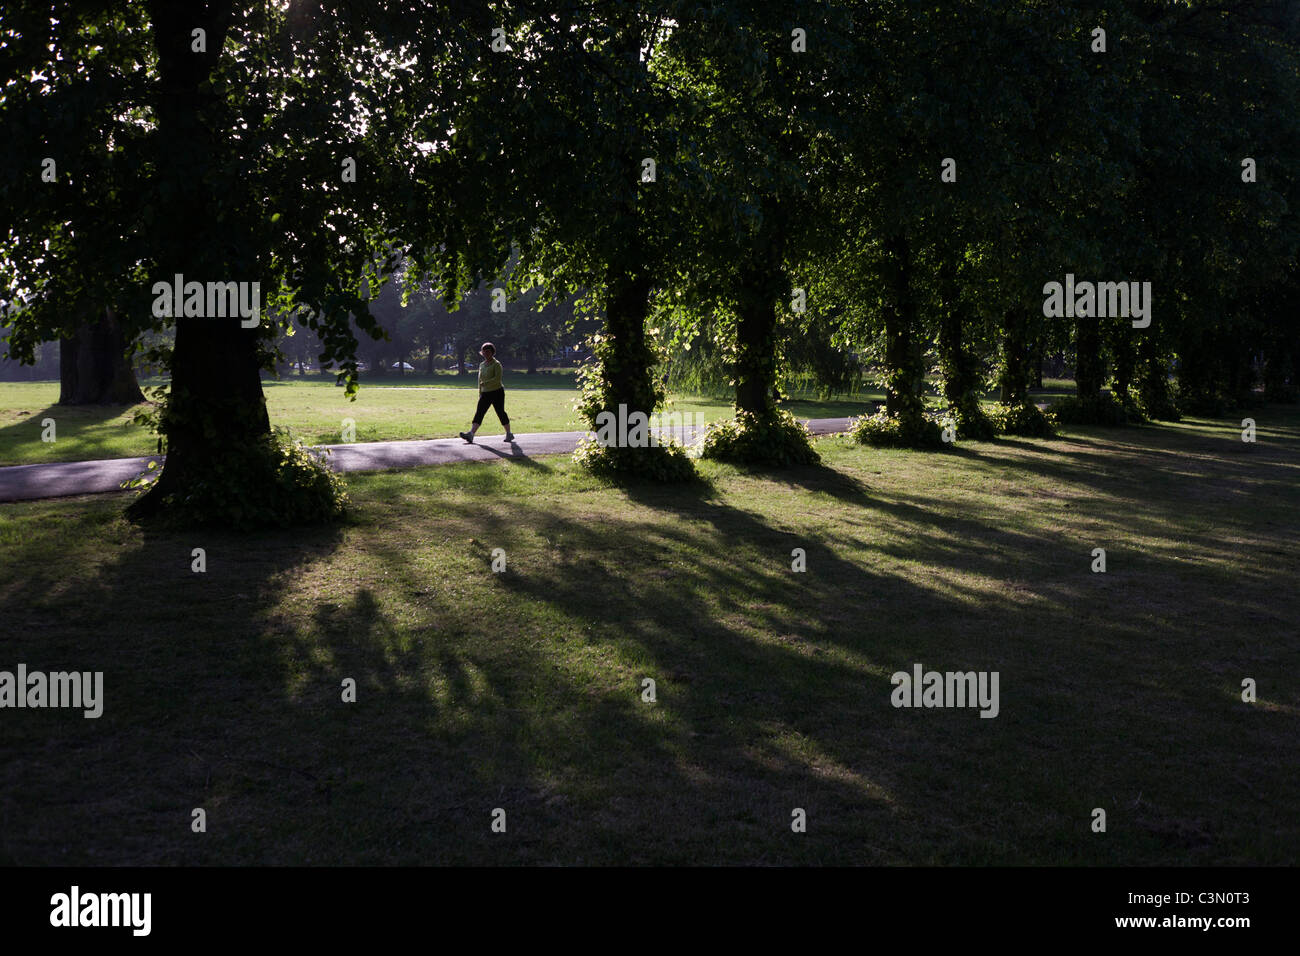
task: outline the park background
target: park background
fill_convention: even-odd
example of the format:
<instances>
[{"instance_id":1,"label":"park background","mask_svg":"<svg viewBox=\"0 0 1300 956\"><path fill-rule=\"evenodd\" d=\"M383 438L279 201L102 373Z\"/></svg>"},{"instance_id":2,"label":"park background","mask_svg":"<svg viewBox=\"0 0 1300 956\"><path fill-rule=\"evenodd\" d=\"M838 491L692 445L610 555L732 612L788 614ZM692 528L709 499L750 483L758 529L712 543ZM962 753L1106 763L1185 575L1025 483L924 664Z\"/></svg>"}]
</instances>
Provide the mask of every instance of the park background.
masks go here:
<instances>
[{"instance_id":1,"label":"park background","mask_svg":"<svg viewBox=\"0 0 1300 956\"><path fill-rule=\"evenodd\" d=\"M0 862L15 864L1292 864L1300 846L1300 595L1300 380L1299 194L1300 7L1288 0L976 2L518 2L95 4L17 0L0 10L0 298L0 466L166 454L137 490L0 505L0 664L105 672L104 716L25 709L0 718ZM460 367L489 338L502 348L510 411L523 430L587 430L604 409L699 412L714 424L694 447L611 448L339 476L312 451L355 421L357 442L448 437L466 424L476 384ZM1000 711L892 708L890 675L914 666L1001 674ZM197 281L260 281L265 322L155 314L152 282L181 273ZM1119 316L1044 316L1044 286L1067 277L1153 283L1150 326ZM852 418L845 433L813 438L798 418Z\"/></svg>"}]
</instances>

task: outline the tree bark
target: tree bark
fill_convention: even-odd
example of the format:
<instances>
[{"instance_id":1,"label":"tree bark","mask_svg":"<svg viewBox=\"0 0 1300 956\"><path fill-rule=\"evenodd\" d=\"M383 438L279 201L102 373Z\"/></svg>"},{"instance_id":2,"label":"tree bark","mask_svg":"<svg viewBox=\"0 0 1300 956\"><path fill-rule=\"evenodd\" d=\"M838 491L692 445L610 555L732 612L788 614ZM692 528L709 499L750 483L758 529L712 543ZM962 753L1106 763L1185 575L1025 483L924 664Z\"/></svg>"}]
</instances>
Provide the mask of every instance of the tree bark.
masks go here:
<instances>
[{"instance_id":1,"label":"tree bark","mask_svg":"<svg viewBox=\"0 0 1300 956\"><path fill-rule=\"evenodd\" d=\"M209 81L220 55L231 18L231 0L213 0L200 10L162 0L148 0L148 11L158 57L159 91L157 102L158 136L172 148L160 152L161 174L177 188L160 246L158 264L164 278L179 272L200 281L230 278L227 247L231 240L219 226L224 198L215 194L206 173L229 146L220 130L210 123L220 96ZM175 343L172 355L170 393L161 422L168 452L160 479L127 510L134 517L146 517L158 511L170 495L183 495L197 482L210 477L217 466L247 458L240 454L266 438L271 430L260 378L259 328L243 329L238 318L175 318ZM193 52L191 31L198 27L206 31L206 53Z\"/></svg>"},{"instance_id":2,"label":"tree bark","mask_svg":"<svg viewBox=\"0 0 1300 956\"><path fill-rule=\"evenodd\" d=\"M1168 376L1169 365L1167 356L1158 346L1154 336L1144 335L1140 343L1137 376L1138 389L1143 409L1150 417L1162 420L1177 420L1179 416L1173 397Z\"/></svg>"},{"instance_id":3,"label":"tree bark","mask_svg":"<svg viewBox=\"0 0 1300 956\"><path fill-rule=\"evenodd\" d=\"M1075 347L1076 351L1075 378L1077 395L1081 401L1096 403L1099 399L1105 372L1105 368L1101 352L1101 334L1096 318L1086 317L1076 319L1075 330Z\"/></svg>"},{"instance_id":4,"label":"tree bark","mask_svg":"<svg viewBox=\"0 0 1300 956\"><path fill-rule=\"evenodd\" d=\"M626 405L628 415L637 410L649 416L653 412L658 399L652 377L652 356L646 340L645 325L649 310L650 283L646 278L623 275L612 279L606 310L605 332L610 344L602 358L602 372L606 409L618 415L619 405Z\"/></svg>"},{"instance_id":5,"label":"tree bark","mask_svg":"<svg viewBox=\"0 0 1300 956\"><path fill-rule=\"evenodd\" d=\"M144 401L133 369L126 357L127 340L114 313L108 308L95 319L84 323L73 336L60 340L60 405L129 405Z\"/></svg>"},{"instance_id":6,"label":"tree bark","mask_svg":"<svg viewBox=\"0 0 1300 956\"><path fill-rule=\"evenodd\" d=\"M917 319L916 306L910 287L910 250L906 237L897 234L888 243L888 281L892 289L891 303L884 309L886 341L885 363L887 368L886 395L886 409L890 416L916 416L923 413L924 370L917 334Z\"/></svg>"},{"instance_id":7,"label":"tree bark","mask_svg":"<svg viewBox=\"0 0 1300 956\"><path fill-rule=\"evenodd\" d=\"M630 177L624 177L617 205L613 206L624 225L614 243L615 255L607 260L607 296L604 334L606 339L600 355L601 392L606 410L619 414L619 405L626 405L628 416L637 410L650 417L662 396L656 388L652 373L654 356L645 336L653 282L643 267L640 238L641 192ZM638 90L648 81L648 59L641 55L642 41L635 31L625 31L614 41L618 52L637 75L635 83ZM632 170L640 165L629 138L624 144L621 157L622 168Z\"/></svg>"},{"instance_id":8,"label":"tree bark","mask_svg":"<svg viewBox=\"0 0 1300 956\"><path fill-rule=\"evenodd\" d=\"M938 340L944 397L961 433L969 438L987 439L993 436L996 430L981 406L983 379L980 361L968 345L964 324L967 315L963 309L960 296L958 256L950 254L942 257L938 270L938 285L940 316Z\"/></svg>"},{"instance_id":9,"label":"tree bark","mask_svg":"<svg viewBox=\"0 0 1300 956\"><path fill-rule=\"evenodd\" d=\"M940 322L938 342L943 362L944 379L943 384L944 397L951 407L959 407L974 386L973 365L965 349L963 337L962 314L959 302L955 257L946 254L941 260L938 272L940 304Z\"/></svg>"},{"instance_id":10,"label":"tree bark","mask_svg":"<svg viewBox=\"0 0 1300 956\"><path fill-rule=\"evenodd\" d=\"M763 276L751 276L746 282L753 282L756 287L750 287L740 305L737 327L737 342L735 404L738 411L749 412L763 418L770 417L775 410L774 395L776 380L775 346L776 314L775 301L765 293Z\"/></svg>"},{"instance_id":11,"label":"tree bark","mask_svg":"<svg viewBox=\"0 0 1300 956\"><path fill-rule=\"evenodd\" d=\"M735 404L738 411L749 412L761 418L774 416L779 389L777 383L777 300L782 294L785 282L784 273L785 210L779 198L768 203L765 219L770 225L764 242L752 251L752 257L740 273L741 290L738 300L735 376Z\"/></svg>"},{"instance_id":12,"label":"tree bark","mask_svg":"<svg viewBox=\"0 0 1300 956\"><path fill-rule=\"evenodd\" d=\"M1030 374L1028 351L1028 339L1029 335L1028 320L1016 309L1008 309L1004 316L1002 369L999 376L1000 402L1006 405L1019 405L1028 401Z\"/></svg>"}]
</instances>

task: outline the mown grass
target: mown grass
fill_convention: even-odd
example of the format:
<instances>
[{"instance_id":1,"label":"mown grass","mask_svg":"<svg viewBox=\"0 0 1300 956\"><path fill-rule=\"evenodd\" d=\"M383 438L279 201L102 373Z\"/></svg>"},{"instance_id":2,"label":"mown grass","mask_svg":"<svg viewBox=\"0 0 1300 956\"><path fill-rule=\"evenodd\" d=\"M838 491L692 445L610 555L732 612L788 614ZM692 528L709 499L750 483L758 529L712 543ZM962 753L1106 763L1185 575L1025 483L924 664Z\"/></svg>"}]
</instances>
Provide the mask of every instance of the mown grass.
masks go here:
<instances>
[{"instance_id":1,"label":"mown grass","mask_svg":"<svg viewBox=\"0 0 1300 956\"><path fill-rule=\"evenodd\" d=\"M1258 409L1259 444L1243 444L1234 423L1194 420L1168 427L1074 430L1058 440L970 443L941 454L865 449L838 437L819 440L826 467L752 472L704 462L701 488L607 488L559 457L349 476L354 512L343 527L248 536L139 530L119 517L124 495L0 506L0 668L104 670L105 715L29 710L0 712L0 862L18 864L621 864L1292 864L1300 852L1300 591L1300 413ZM889 675L919 662L928 669L999 671L1000 716L982 720L975 710L893 709ZM192 808L207 809L208 833L190 832ZM1095 547L1108 549L1108 573L1090 573ZM807 573L791 573L791 549L806 549ZM1258 681L1258 703L1241 702L1242 679ZM506 809L508 832L491 833L491 810ZM807 810L808 832L791 832L792 809ZM340 683L355 678L358 702L341 703ZM190 571L194 547L206 548L207 573ZM1095 807L1107 811L1107 833L1090 831ZM506 571L492 573L492 549L505 549ZM657 702L642 701L643 679L656 680Z\"/></svg>"},{"instance_id":2,"label":"mown grass","mask_svg":"<svg viewBox=\"0 0 1300 956\"><path fill-rule=\"evenodd\" d=\"M354 422L356 442L453 437L468 426L477 400L476 378L442 374L433 376L395 376L363 383L356 401L349 401L331 379L289 377L263 383L272 425L281 425L309 444L340 443L346 418ZM0 383L0 465L144 456L156 452L156 438L145 427L131 423L137 407L58 406L58 382ZM572 373L506 374L507 410L516 432L579 431L583 425L573 407L577 394ZM802 418L845 417L869 411L873 400L883 400L883 392L867 391L843 400L821 401L806 396L786 403L788 409ZM727 419L734 413L730 400L678 394L665 409L703 422ZM55 419L55 442L42 442L43 420ZM494 412L488 412L487 426L497 428Z\"/></svg>"}]
</instances>

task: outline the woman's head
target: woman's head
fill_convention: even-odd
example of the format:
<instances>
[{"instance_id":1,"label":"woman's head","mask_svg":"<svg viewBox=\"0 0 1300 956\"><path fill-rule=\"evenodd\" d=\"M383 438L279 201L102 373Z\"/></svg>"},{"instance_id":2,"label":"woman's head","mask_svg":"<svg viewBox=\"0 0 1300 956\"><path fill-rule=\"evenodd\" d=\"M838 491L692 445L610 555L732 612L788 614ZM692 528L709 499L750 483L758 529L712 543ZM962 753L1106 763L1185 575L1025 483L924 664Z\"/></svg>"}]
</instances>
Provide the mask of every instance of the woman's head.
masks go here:
<instances>
[{"instance_id":1,"label":"woman's head","mask_svg":"<svg viewBox=\"0 0 1300 956\"><path fill-rule=\"evenodd\" d=\"M493 344L489 342L485 342L482 346L480 352L486 358L490 359L494 357L495 353L495 348Z\"/></svg>"}]
</instances>

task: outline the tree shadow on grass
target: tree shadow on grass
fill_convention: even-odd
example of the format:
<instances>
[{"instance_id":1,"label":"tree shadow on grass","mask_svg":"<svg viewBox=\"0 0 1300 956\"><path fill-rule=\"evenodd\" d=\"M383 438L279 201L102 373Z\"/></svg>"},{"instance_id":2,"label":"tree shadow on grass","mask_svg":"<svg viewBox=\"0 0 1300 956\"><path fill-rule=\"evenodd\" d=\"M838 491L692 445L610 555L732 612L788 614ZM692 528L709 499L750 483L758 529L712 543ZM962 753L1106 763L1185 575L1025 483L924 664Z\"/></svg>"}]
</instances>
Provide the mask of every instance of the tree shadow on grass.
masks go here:
<instances>
[{"instance_id":1,"label":"tree shadow on grass","mask_svg":"<svg viewBox=\"0 0 1300 956\"><path fill-rule=\"evenodd\" d=\"M79 461L118 457L118 448L106 440L107 423L136 405L88 405L66 406L54 404L10 424L0 427L0 467L13 464L36 463L27 455L20 461L15 452L22 445L42 445L43 419L52 418L55 422L55 448L75 446L74 459L61 456L48 460L55 461L75 460ZM128 423L122 426L124 430L144 431L141 427Z\"/></svg>"},{"instance_id":2,"label":"tree shadow on grass","mask_svg":"<svg viewBox=\"0 0 1300 956\"><path fill-rule=\"evenodd\" d=\"M0 724L7 753L0 846L9 862L516 863L1245 862L1276 859L1296 842L1294 783L1242 784L1255 766L1297 758L1296 715L1233 706L1232 678L1247 671L1267 675L1270 707L1283 707L1296 650L1268 568L1233 574L1230 603L1220 603L1205 575L1162 553L1116 560L1109 575L1091 575L1076 525L1024 521L1022 498L995 494L957 503L924 487L867 487L851 472L829 506L819 493L836 479L817 468L766 477L789 490L775 500L732 498L717 487L583 490L562 501L502 495L502 470L462 466L438 472L483 501L472 511L364 489L362 513L343 529L246 537L126 532L92 508L78 520L40 512L3 577L8 662L105 670L105 717ZM990 721L969 710L893 709L889 675L917 663L941 670L999 670L1003 711ZM1124 473L1108 494L1134 532L1178 531L1176 546L1229 562L1238 546L1185 524L1180 501L1139 498L1137 475ZM1097 471L1051 451L1039 465L1071 497L1096 489ZM961 458L961 466L1006 476L1028 467L1013 449ZM1123 840L1090 840L1088 812L1106 805ZM190 809L208 809L208 834L190 833ZM190 572L192 546L208 549L208 574ZM793 808L808 812L809 833L790 832ZM490 831L492 809L507 813L507 833ZM805 549L807 572L791 570L792 548ZM492 548L506 552L507 571L491 572ZM356 703L343 703L343 680L356 680ZM646 678L656 681L656 701L643 700Z\"/></svg>"},{"instance_id":3,"label":"tree shadow on grass","mask_svg":"<svg viewBox=\"0 0 1300 956\"><path fill-rule=\"evenodd\" d=\"M673 832L674 808L770 833L769 808L733 782L705 786L680 767L683 733L664 733L638 699L636 682L611 693L550 648L512 640L508 618L483 621L413 569L409 539L389 551L385 539L362 541L394 572L381 591L352 575L331 595L313 582L348 550L349 528L248 536L141 531L109 555L64 552L67 563L95 567L75 590L35 558L58 542L62 521L44 521L6 570L5 605L28 608L5 651L32 668L104 671L105 715L94 722L60 712L53 722L8 726L3 856L13 863L291 863L691 861L697 852L690 837L666 848L658 843ZM631 763L681 799L652 813L632 794L610 786ZM495 806L508 810L511 839L491 833L489 814ZM95 527L113 526L112 515L92 507L86 519ZM207 831L200 839L189 828L196 807L206 814ZM206 572L191 571L192 546L205 548ZM312 597L281 601L292 584ZM355 703L343 700L348 680L355 681ZM815 809L817 795L804 788L803 800Z\"/></svg>"},{"instance_id":4,"label":"tree shadow on grass","mask_svg":"<svg viewBox=\"0 0 1300 956\"><path fill-rule=\"evenodd\" d=\"M1283 644L1286 624L1275 608L1276 573L1234 568L1232 604L1188 598L1186 573L1173 554L1132 555L1105 577L1086 573L1088 544L1073 530L1024 528L1014 500L995 497L971 514L921 490L846 494L856 509L821 527L731 504L714 489L639 486L621 491L626 507L561 513L520 501L476 516L474 528L515 556L532 534L554 543L493 580L501 629L533 635L522 656L512 644L509 663L480 648L474 664L503 700L545 700L517 715L515 752L499 750L479 781L531 780L537 802L565 796L572 817L553 809L554 826L600 820L600 837L545 838L533 859L605 858L703 862L1063 859L1084 862L1252 859L1235 825L1203 791L1206 783L1251 802L1239 781L1266 752L1295 751L1284 715L1246 731L1244 713L1215 711L1226 677ZM946 669L1000 669L1010 696L1002 721L981 721L968 711L918 713L888 707L888 674L913 662ZM1131 836L1104 846L1068 837L1081 810L1066 795L1143 791L1149 805L1121 811ZM1182 502L1149 497L1139 472L1122 474L1109 494L1132 532L1167 535L1184 518ZM1206 762L1171 781L1142 768L1196 727ZM791 799L813 804L828 828L802 848L785 843ZM1184 529L1177 545L1230 564L1237 549L1215 533ZM1039 460L1064 490L1095 491L1098 468ZM646 676L659 683L662 723L637 695ZM831 478L811 469L793 476L814 491ZM1294 813L1270 831L1295 844ZM790 549L805 549L808 572L790 571ZM383 557L394 574L409 557L396 547ZM922 851L908 845L919 829L931 833ZM704 820L714 843L682 823ZM970 455L962 464L984 468L983 455ZM479 557L468 573L489 574ZM1283 658L1265 665L1276 677Z\"/></svg>"},{"instance_id":5,"label":"tree shadow on grass","mask_svg":"<svg viewBox=\"0 0 1300 956\"><path fill-rule=\"evenodd\" d=\"M510 447L512 451L506 452L494 447L486 445L479 445L493 455L511 464L516 464L542 474L549 474L554 470L551 466L536 458L531 457L523 453L516 444L512 443Z\"/></svg>"},{"instance_id":6,"label":"tree shadow on grass","mask_svg":"<svg viewBox=\"0 0 1300 956\"><path fill-rule=\"evenodd\" d=\"M1133 734L1135 728L1158 723L1171 742L1184 733L1179 724L1219 692L1226 658L1250 659L1273 641L1286 643L1286 610L1276 607L1277 569L1269 561L1257 568L1241 568L1239 547L1216 531L1179 534L1180 553L1123 554L1126 563L1105 577L1087 574L1087 544L1060 533L1038 536L1017 530L1012 507L991 509L1008 513L1008 523L954 516L952 501L916 494L889 493L853 502L873 509L862 526L885 522L897 528L896 545L876 546L882 557L912 561L1011 583L1012 596L990 616L987 598L953 616L940 601L930 620L985 621L991 634L1005 635L1004 651L1017 646L1025 666L1041 655L1043 638L1054 644L1060 633L1073 634L1076 646L1038 663L1057 687L1078 686L1084 673L1100 688L1113 679L1113 662L1160 676L1155 686L1139 678L1142 698L1166 697L1167 711L1117 707L1107 698L1095 698L1085 706L1103 705L1095 722L1111 733ZM1149 487L1130 474L1109 497L1126 501L1125 528L1138 533L1165 536L1187 516L1183 501L1152 496ZM1206 613L1204 601L1188 603L1179 559L1191 553L1234 569L1231 601ZM1208 852L1213 840L1187 837L1187 828L1149 817L1141 823L1152 841L1176 846L1187 838L1198 852ZM1047 465L1045 471L1060 479L1062 487L1085 489L1099 481L1095 467ZM844 575L834 560L834 553L809 551L809 568L828 565L845 593L823 596L834 607L853 594L852 575ZM637 501L692 519L705 518L719 530L724 523L693 505L641 495ZM1223 522L1228 528L1259 532L1260 515L1247 511ZM1240 771L1226 785L1240 791L1241 767L1232 745L1220 739L1219 753L1232 753ZM1287 731L1280 723L1267 733L1272 746L1281 745ZM893 589L886 602L898 609L897 580L873 582ZM1062 702L1048 693L1039 702L1059 712ZM1107 616L1118 605L1141 617ZM817 491L823 479L790 481ZM856 541L858 552L873 548L870 538ZM1292 813L1287 839L1296 841L1295 819ZM1017 467L1044 468L1041 457L1036 463L1017 462ZM779 628L783 622L769 620L766 628ZM1238 732L1240 721L1226 717Z\"/></svg>"},{"instance_id":7,"label":"tree shadow on grass","mask_svg":"<svg viewBox=\"0 0 1300 956\"><path fill-rule=\"evenodd\" d=\"M286 820L321 782L315 770L294 760L284 741L310 729L291 708L268 717L285 695L281 657L265 618L287 580L332 556L343 538L340 528L324 528L249 537L216 531L170 532L130 527L120 517L120 496L26 508L25 537L6 553L3 567L4 659L37 670L103 671L103 715L95 720L66 710L25 711L21 722L5 722L7 759L0 794L0 818L6 821L0 852L6 862L24 865L200 863L232 853L249 862L274 862L271 818L254 821L241 810L240 793L278 789L285 798L281 812ZM202 838L190 830L193 808L206 811L210 830ZM195 548L203 548L206 571L195 571Z\"/></svg>"},{"instance_id":8,"label":"tree shadow on grass","mask_svg":"<svg viewBox=\"0 0 1300 956\"><path fill-rule=\"evenodd\" d=\"M996 598L937 591L898 572L886 549L877 571L843 559L845 540L807 541L808 576L788 573L788 538L753 514L676 495L642 495L638 500L680 520L621 526L614 555L598 530L567 529L571 550L583 555L580 567L530 568L526 578L504 577L501 582L522 600L582 608L583 634L607 634L603 641L635 658L654 661L646 675L667 673L700 740L701 763L762 793L768 783L758 769L793 747L816 752L823 772L854 780L862 793L881 793L882 806L907 818L941 819L954 787L987 774L986 763L1044 758L1044 774L1068 776L1081 791L1095 788L1099 780L1121 781L1131 769L1101 747L1070 753L1070 738L1136 740L1138 749L1181 737L1187 713L1205 705L1180 699L1179 676L1117 706L1104 690L1113 683L1115 660L1167 672L1171 647L1186 651L1188 643L1164 633L1159 641L1128 620L1076 619L1077 608L1097 603L1094 578L1056 573L1050 584ZM1002 722L950 720L954 711L918 727L911 712L884 709L884 675L913 661L946 669L998 669L1019 698L1018 717ZM902 520L936 565L1006 576L1007 564L996 546L953 547L943 544L956 530L979 532L978 522L960 530L932 516L924 501L885 502L877 511ZM1078 860L1122 859L1183 849L1163 814L1175 813L1167 807L1154 813L1133 843L1105 848L1073 842L1045 823L1041 834L1056 851ZM947 858L997 856L978 836L948 833ZM1052 543L985 528L983 539L1020 539L1046 563L1060 555ZM1007 820L999 832L1024 834L1039 825ZM977 799L983 813L1001 816L1007 808ZM666 556L693 555L694 574ZM872 829L892 826L885 818L868 813ZM773 553L771 563L754 564L753 552ZM1052 714L1045 728L1027 714ZM1169 699L1152 714L1150 696ZM1194 848L1213 859L1212 841ZM616 616L616 637L609 632L607 616ZM1137 660L1130 647L1143 640Z\"/></svg>"},{"instance_id":9,"label":"tree shadow on grass","mask_svg":"<svg viewBox=\"0 0 1300 956\"><path fill-rule=\"evenodd\" d=\"M1245 488L1283 492L1294 487L1300 471L1294 452L1299 445L1286 430L1273 445L1257 445L1148 426L1140 442L1128 440L1128 429L1116 429L1114 434L1071 434L1055 440L1036 442L1003 438L985 445L980 457L986 460L988 469L1008 468L1051 476L1064 484L1081 483L1107 489L1111 484L1122 495L1144 494L1153 498L1153 488L1181 488L1180 497L1230 496ZM1028 453L1020 456L1002 454L995 449L1012 449Z\"/></svg>"},{"instance_id":10,"label":"tree shadow on grass","mask_svg":"<svg viewBox=\"0 0 1300 956\"><path fill-rule=\"evenodd\" d=\"M844 503L866 507L872 503L870 487L863 479L823 464L786 467L756 468L745 470L747 474L787 486L792 490L798 490L817 495L827 495Z\"/></svg>"}]
</instances>

